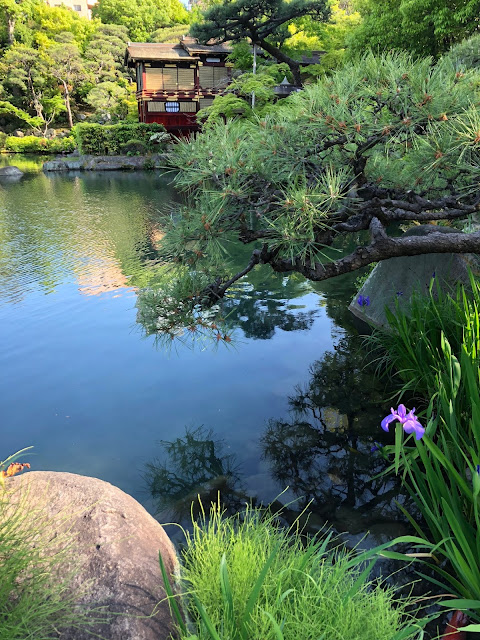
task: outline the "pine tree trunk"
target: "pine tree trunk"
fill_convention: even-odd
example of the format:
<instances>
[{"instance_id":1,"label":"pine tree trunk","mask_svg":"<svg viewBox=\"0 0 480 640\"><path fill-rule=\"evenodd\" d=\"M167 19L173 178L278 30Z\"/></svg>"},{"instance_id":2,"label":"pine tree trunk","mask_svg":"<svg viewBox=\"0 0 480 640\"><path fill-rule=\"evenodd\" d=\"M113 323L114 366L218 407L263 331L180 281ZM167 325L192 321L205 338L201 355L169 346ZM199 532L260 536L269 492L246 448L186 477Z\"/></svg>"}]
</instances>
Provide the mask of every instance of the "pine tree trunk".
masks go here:
<instances>
[{"instance_id":1,"label":"pine tree trunk","mask_svg":"<svg viewBox=\"0 0 480 640\"><path fill-rule=\"evenodd\" d=\"M303 86L301 78L300 67L299 62L293 59L280 50L279 48L262 39L256 43L265 51L275 58L278 62L282 62L286 63L289 67L294 79L294 83L296 87L301 87Z\"/></svg>"},{"instance_id":2,"label":"pine tree trunk","mask_svg":"<svg viewBox=\"0 0 480 640\"><path fill-rule=\"evenodd\" d=\"M7 42L9 46L14 44L15 38L14 34L15 28L15 18L11 17L7 17Z\"/></svg>"},{"instance_id":3,"label":"pine tree trunk","mask_svg":"<svg viewBox=\"0 0 480 640\"><path fill-rule=\"evenodd\" d=\"M69 126L71 129L74 126L73 121L71 110L69 93L67 85L64 81L63 83L64 87L64 97L65 105L67 110Z\"/></svg>"}]
</instances>

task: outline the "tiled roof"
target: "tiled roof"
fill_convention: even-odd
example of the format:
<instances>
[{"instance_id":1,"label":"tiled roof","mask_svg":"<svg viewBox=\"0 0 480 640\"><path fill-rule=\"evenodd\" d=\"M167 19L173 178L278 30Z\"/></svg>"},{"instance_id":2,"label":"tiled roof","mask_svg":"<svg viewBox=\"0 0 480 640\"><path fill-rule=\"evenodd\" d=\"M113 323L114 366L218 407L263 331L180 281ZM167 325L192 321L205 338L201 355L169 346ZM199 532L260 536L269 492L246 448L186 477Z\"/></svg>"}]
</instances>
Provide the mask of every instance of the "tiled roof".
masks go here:
<instances>
[{"instance_id":1,"label":"tiled roof","mask_svg":"<svg viewBox=\"0 0 480 640\"><path fill-rule=\"evenodd\" d=\"M196 39L189 37L185 37L178 43L133 43L129 44L126 51L125 60L126 64L139 60L164 61L172 61L183 59L198 60L198 54L227 54L231 52L230 48L223 44L199 45Z\"/></svg>"},{"instance_id":2,"label":"tiled roof","mask_svg":"<svg viewBox=\"0 0 480 640\"><path fill-rule=\"evenodd\" d=\"M231 53L232 49L228 47L224 44L200 45L193 38L188 38L181 41L181 45L191 54L227 54Z\"/></svg>"},{"instance_id":3,"label":"tiled roof","mask_svg":"<svg viewBox=\"0 0 480 640\"><path fill-rule=\"evenodd\" d=\"M128 45L126 53L126 62L138 60L166 61L169 60L191 60L195 58L178 43L132 43Z\"/></svg>"}]
</instances>

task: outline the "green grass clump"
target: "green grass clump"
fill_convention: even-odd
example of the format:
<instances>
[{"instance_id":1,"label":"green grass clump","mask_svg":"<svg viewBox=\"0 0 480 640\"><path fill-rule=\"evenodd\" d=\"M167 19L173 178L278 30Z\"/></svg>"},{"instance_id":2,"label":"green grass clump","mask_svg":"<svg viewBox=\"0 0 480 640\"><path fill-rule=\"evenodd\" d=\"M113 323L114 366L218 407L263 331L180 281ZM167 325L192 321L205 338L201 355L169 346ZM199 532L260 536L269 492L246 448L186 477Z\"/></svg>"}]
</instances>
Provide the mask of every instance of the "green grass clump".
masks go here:
<instances>
[{"instance_id":1,"label":"green grass clump","mask_svg":"<svg viewBox=\"0 0 480 640\"><path fill-rule=\"evenodd\" d=\"M392 588L376 585L367 579L372 565L359 567L354 561L354 555L338 548L332 551L327 548L330 537L315 538L306 543L298 530L287 531L278 525L274 517L255 509L227 518L218 506L212 506L210 517L194 524L192 533L188 534L182 556L181 584L185 593L183 600L186 612L187 625L180 624L180 639L217 640L389 640L413 637L419 628L408 627L405 618L405 607L395 600L395 593Z\"/></svg>"},{"instance_id":2,"label":"green grass clump","mask_svg":"<svg viewBox=\"0 0 480 640\"><path fill-rule=\"evenodd\" d=\"M35 496L39 506L33 508L27 492L20 493L7 483L6 488L0 486L0 640L46 640L58 637L63 629L81 626L86 623L86 612L75 604L79 594L71 589L71 581L61 568L67 554L73 554L71 539L66 535L54 536L51 520L46 515L46 504L41 504L41 497Z\"/></svg>"},{"instance_id":3,"label":"green grass clump","mask_svg":"<svg viewBox=\"0 0 480 640\"><path fill-rule=\"evenodd\" d=\"M438 390L438 373L447 371L448 363L444 356L442 345L443 339L447 340L454 355L459 359L464 348L470 354L473 364L477 364L480 352L480 281L470 274L469 288L459 283L454 291L445 292L433 281L426 295L414 294L406 311L397 306L395 310L385 309L389 326L388 330L376 330L371 342L382 350L381 364L394 375L401 388L400 395L417 396L428 403ZM461 388L460 394L465 401L465 389Z\"/></svg>"}]
</instances>

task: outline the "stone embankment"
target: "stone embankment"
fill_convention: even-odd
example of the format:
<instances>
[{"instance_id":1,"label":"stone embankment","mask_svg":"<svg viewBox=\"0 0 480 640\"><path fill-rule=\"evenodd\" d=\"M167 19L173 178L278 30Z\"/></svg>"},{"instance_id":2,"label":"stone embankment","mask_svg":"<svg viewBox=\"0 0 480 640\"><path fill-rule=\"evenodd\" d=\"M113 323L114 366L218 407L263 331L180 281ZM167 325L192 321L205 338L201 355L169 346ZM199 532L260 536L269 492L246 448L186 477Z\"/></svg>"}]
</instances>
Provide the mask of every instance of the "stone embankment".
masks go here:
<instances>
[{"instance_id":1,"label":"stone embankment","mask_svg":"<svg viewBox=\"0 0 480 640\"><path fill-rule=\"evenodd\" d=\"M152 155L132 156L121 155L113 156L103 156L83 155L58 157L54 160L46 161L43 166L43 172L50 172L81 171L107 171L130 170L159 169L165 168L167 165L166 155L162 154L156 154Z\"/></svg>"},{"instance_id":2,"label":"stone embankment","mask_svg":"<svg viewBox=\"0 0 480 640\"><path fill-rule=\"evenodd\" d=\"M94 636L107 640L165 640L174 634L174 627L164 589L158 558L160 551L168 573L173 574L177 569L177 559L174 547L161 525L133 498L114 486L99 479L61 472L36 471L8 479L8 486L10 504L19 504L22 509L27 508L32 518L47 518L49 539L57 542L61 549L66 546L69 551L62 562L62 579L69 575L69 587L79 606L93 612L91 622L86 628L76 627L62 631L61 640L91 640ZM52 552L56 551L54 543L47 546ZM97 623L99 614L103 622Z\"/></svg>"}]
</instances>

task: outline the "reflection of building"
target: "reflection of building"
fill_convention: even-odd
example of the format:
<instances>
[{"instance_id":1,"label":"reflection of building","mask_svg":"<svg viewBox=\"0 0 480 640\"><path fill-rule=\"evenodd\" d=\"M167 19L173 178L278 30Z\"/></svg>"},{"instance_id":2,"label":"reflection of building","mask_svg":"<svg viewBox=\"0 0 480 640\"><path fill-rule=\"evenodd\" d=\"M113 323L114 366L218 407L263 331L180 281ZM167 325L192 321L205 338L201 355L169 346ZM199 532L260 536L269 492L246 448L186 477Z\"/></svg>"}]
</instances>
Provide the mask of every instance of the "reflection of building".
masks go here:
<instances>
[{"instance_id":1,"label":"reflection of building","mask_svg":"<svg viewBox=\"0 0 480 640\"><path fill-rule=\"evenodd\" d=\"M137 94L139 121L148 123L157 122L162 124L170 131L178 130L186 131L199 129L195 119L197 111L212 104L213 100L228 84L231 78L231 65L225 61L230 49L224 45L199 45L194 38L184 37L179 43L133 43L128 46L125 58L125 64L136 69Z\"/></svg>"},{"instance_id":2,"label":"reflection of building","mask_svg":"<svg viewBox=\"0 0 480 640\"><path fill-rule=\"evenodd\" d=\"M87 296L96 295L128 288L128 281L117 262L114 258L92 259L86 264L81 266L77 266L76 270L80 293Z\"/></svg>"},{"instance_id":3,"label":"reflection of building","mask_svg":"<svg viewBox=\"0 0 480 640\"><path fill-rule=\"evenodd\" d=\"M46 0L46 2L49 6L54 7L65 6L65 7L73 10L81 16L90 20L92 16L92 10L93 6L97 3L97 0Z\"/></svg>"}]
</instances>

